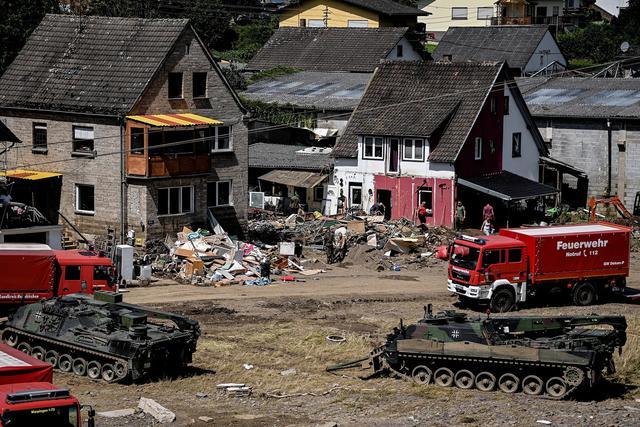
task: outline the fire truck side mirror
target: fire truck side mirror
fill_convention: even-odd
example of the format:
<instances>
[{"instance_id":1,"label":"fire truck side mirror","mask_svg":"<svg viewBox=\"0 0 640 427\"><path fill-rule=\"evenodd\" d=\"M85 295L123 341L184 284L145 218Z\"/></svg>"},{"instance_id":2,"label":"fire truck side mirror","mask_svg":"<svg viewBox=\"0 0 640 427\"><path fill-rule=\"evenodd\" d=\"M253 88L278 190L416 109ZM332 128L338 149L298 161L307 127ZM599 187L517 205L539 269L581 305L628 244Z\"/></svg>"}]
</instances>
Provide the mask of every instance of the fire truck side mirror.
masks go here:
<instances>
[{"instance_id":1,"label":"fire truck side mirror","mask_svg":"<svg viewBox=\"0 0 640 427\"><path fill-rule=\"evenodd\" d=\"M95 427L95 418L96 412L94 408L93 410L93 407L89 405L82 405L83 410L86 406L88 408L87 413L87 427Z\"/></svg>"}]
</instances>

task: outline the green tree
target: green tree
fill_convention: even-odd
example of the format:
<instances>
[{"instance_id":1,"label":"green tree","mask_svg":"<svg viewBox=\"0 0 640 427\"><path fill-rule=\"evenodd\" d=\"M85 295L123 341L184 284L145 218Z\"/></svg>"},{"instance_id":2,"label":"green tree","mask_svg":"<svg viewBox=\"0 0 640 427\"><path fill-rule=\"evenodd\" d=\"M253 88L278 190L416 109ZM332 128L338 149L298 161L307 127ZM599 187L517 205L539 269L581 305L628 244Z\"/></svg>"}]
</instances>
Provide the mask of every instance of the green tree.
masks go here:
<instances>
[{"instance_id":1,"label":"green tree","mask_svg":"<svg viewBox=\"0 0 640 427\"><path fill-rule=\"evenodd\" d=\"M46 13L56 13L60 11L58 1L54 0L0 0L0 31L0 75L3 73L21 49L29 36L40 22Z\"/></svg>"},{"instance_id":2,"label":"green tree","mask_svg":"<svg viewBox=\"0 0 640 427\"><path fill-rule=\"evenodd\" d=\"M607 23L589 23L587 26L568 33L563 33L558 36L558 41L562 50L570 61L582 60L583 65L585 59L595 64L613 61L619 53L619 47L623 38L622 34L611 25Z\"/></svg>"}]
</instances>

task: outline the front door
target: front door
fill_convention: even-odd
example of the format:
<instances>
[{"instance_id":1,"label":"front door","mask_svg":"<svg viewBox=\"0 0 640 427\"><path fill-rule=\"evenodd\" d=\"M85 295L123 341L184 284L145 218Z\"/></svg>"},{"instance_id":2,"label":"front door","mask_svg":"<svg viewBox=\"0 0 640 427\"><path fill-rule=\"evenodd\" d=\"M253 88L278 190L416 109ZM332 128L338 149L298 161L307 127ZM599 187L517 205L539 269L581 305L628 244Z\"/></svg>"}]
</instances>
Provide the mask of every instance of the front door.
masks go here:
<instances>
[{"instance_id":1,"label":"front door","mask_svg":"<svg viewBox=\"0 0 640 427\"><path fill-rule=\"evenodd\" d=\"M393 137L390 141L390 151L389 156L388 171L391 173L397 173L399 169L399 139Z\"/></svg>"},{"instance_id":2,"label":"front door","mask_svg":"<svg viewBox=\"0 0 640 427\"><path fill-rule=\"evenodd\" d=\"M391 220L391 208L392 210L391 201L391 190L376 190L376 201L383 204L385 208L384 212L384 216L385 220Z\"/></svg>"}]
</instances>

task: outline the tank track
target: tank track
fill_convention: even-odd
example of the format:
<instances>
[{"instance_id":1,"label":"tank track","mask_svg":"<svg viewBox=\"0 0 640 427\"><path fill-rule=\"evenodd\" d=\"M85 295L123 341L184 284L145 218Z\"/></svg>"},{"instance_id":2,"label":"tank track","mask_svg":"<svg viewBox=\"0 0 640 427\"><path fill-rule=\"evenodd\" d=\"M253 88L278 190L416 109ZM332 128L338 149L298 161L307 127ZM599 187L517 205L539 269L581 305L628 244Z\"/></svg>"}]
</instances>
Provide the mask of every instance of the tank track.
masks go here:
<instances>
[{"instance_id":1,"label":"tank track","mask_svg":"<svg viewBox=\"0 0 640 427\"><path fill-rule=\"evenodd\" d=\"M402 353L397 354L398 365L393 366L389 363L383 348L377 348L372 352L370 361L371 367L378 366L369 377L380 374L385 371L396 377L424 385L433 383L444 387L454 386L465 389L477 388L483 391L499 390L506 393L522 392L528 395L555 400L564 399L585 383L587 374L583 368L572 365L523 361L519 360L501 360L466 357ZM436 379L436 374L442 368L445 368ZM507 378L504 374L509 374L515 377ZM478 380L478 375L482 374L482 381Z\"/></svg>"},{"instance_id":2,"label":"tank track","mask_svg":"<svg viewBox=\"0 0 640 427\"><path fill-rule=\"evenodd\" d=\"M40 357L31 351L25 353L45 361L45 357L48 352L52 350L57 352L60 357L64 354L71 355L74 361L79 358L84 358L88 364L93 361L98 361L103 368L105 364L110 364L114 369L114 377L111 379L106 379L103 374L104 369L100 369L100 375L96 379L101 378L109 383L119 382L126 378L129 374L129 362L127 359L116 357L110 354L91 350L84 347L76 346L30 333L11 327L5 327L2 331L2 340L10 346L18 348L21 343L27 343L32 351L36 347L42 347L45 353ZM70 372L78 375L74 369L68 370L62 369L60 365L61 358L58 357L57 363L52 363L56 369L65 372ZM19 339L13 344L7 339L8 333L15 333ZM88 369L85 367L83 376L87 375ZM86 357L90 355L94 357Z\"/></svg>"}]
</instances>

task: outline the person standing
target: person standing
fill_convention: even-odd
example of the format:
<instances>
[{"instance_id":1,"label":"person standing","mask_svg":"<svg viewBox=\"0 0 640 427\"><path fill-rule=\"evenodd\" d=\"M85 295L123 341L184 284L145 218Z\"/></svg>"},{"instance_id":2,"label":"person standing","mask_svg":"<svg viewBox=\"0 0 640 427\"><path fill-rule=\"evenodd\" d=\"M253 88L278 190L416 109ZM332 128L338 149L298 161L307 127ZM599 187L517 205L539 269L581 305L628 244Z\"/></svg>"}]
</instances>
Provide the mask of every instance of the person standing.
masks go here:
<instances>
[{"instance_id":1,"label":"person standing","mask_svg":"<svg viewBox=\"0 0 640 427\"><path fill-rule=\"evenodd\" d=\"M488 203L484 206L483 211L483 220L485 220L494 221L495 217L494 216L494 210L492 206Z\"/></svg>"},{"instance_id":2,"label":"person standing","mask_svg":"<svg viewBox=\"0 0 640 427\"><path fill-rule=\"evenodd\" d=\"M428 211L426 207L426 202L422 201L424 202L421 202L417 210L417 215L420 225L425 225L427 217Z\"/></svg>"},{"instance_id":3,"label":"person standing","mask_svg":"<svg viewBox=\"0 0 640 427\"><path fill-rule=\"evenodd\" d=\"M490 235L494 233L494 229L493 227L492 220L488 218L483 221L481 228L481 232L482 231L484 235Z\"/></svg>"},{"instance_id":4,"label":"person standing","mask_svg":"<svg viewBox=\"0 0 640 427\"><path fill-rule=\"evenodd\" d=\"M455 222L455 226L456 230L461 230L463 227L466 217L466 210L461 201L458 201L457 204L456 209Z\"/></svg>"},{"instance_id":5,"label":"person standing","mask_svg":"<svg viewBox=\"0 0 640 427\"><path fill-rule=\"evenodd\" d=\"M289 206L290 210L290 214L297 214L299 209L300 203L300 199L297 193L297 192L294 191L293 195L291 196Z\"/></svg>"},{"instance_id":6,"label":"person standing","mask_svg":"<svg viewBox=\"0 0 640 427\"><path fill-rule=\"evenodd\" d=\"M337 200L337 213L342 215L345 211L346 198L342 189L340 191L340 195Z\"/></svg>"}]
</instances>

